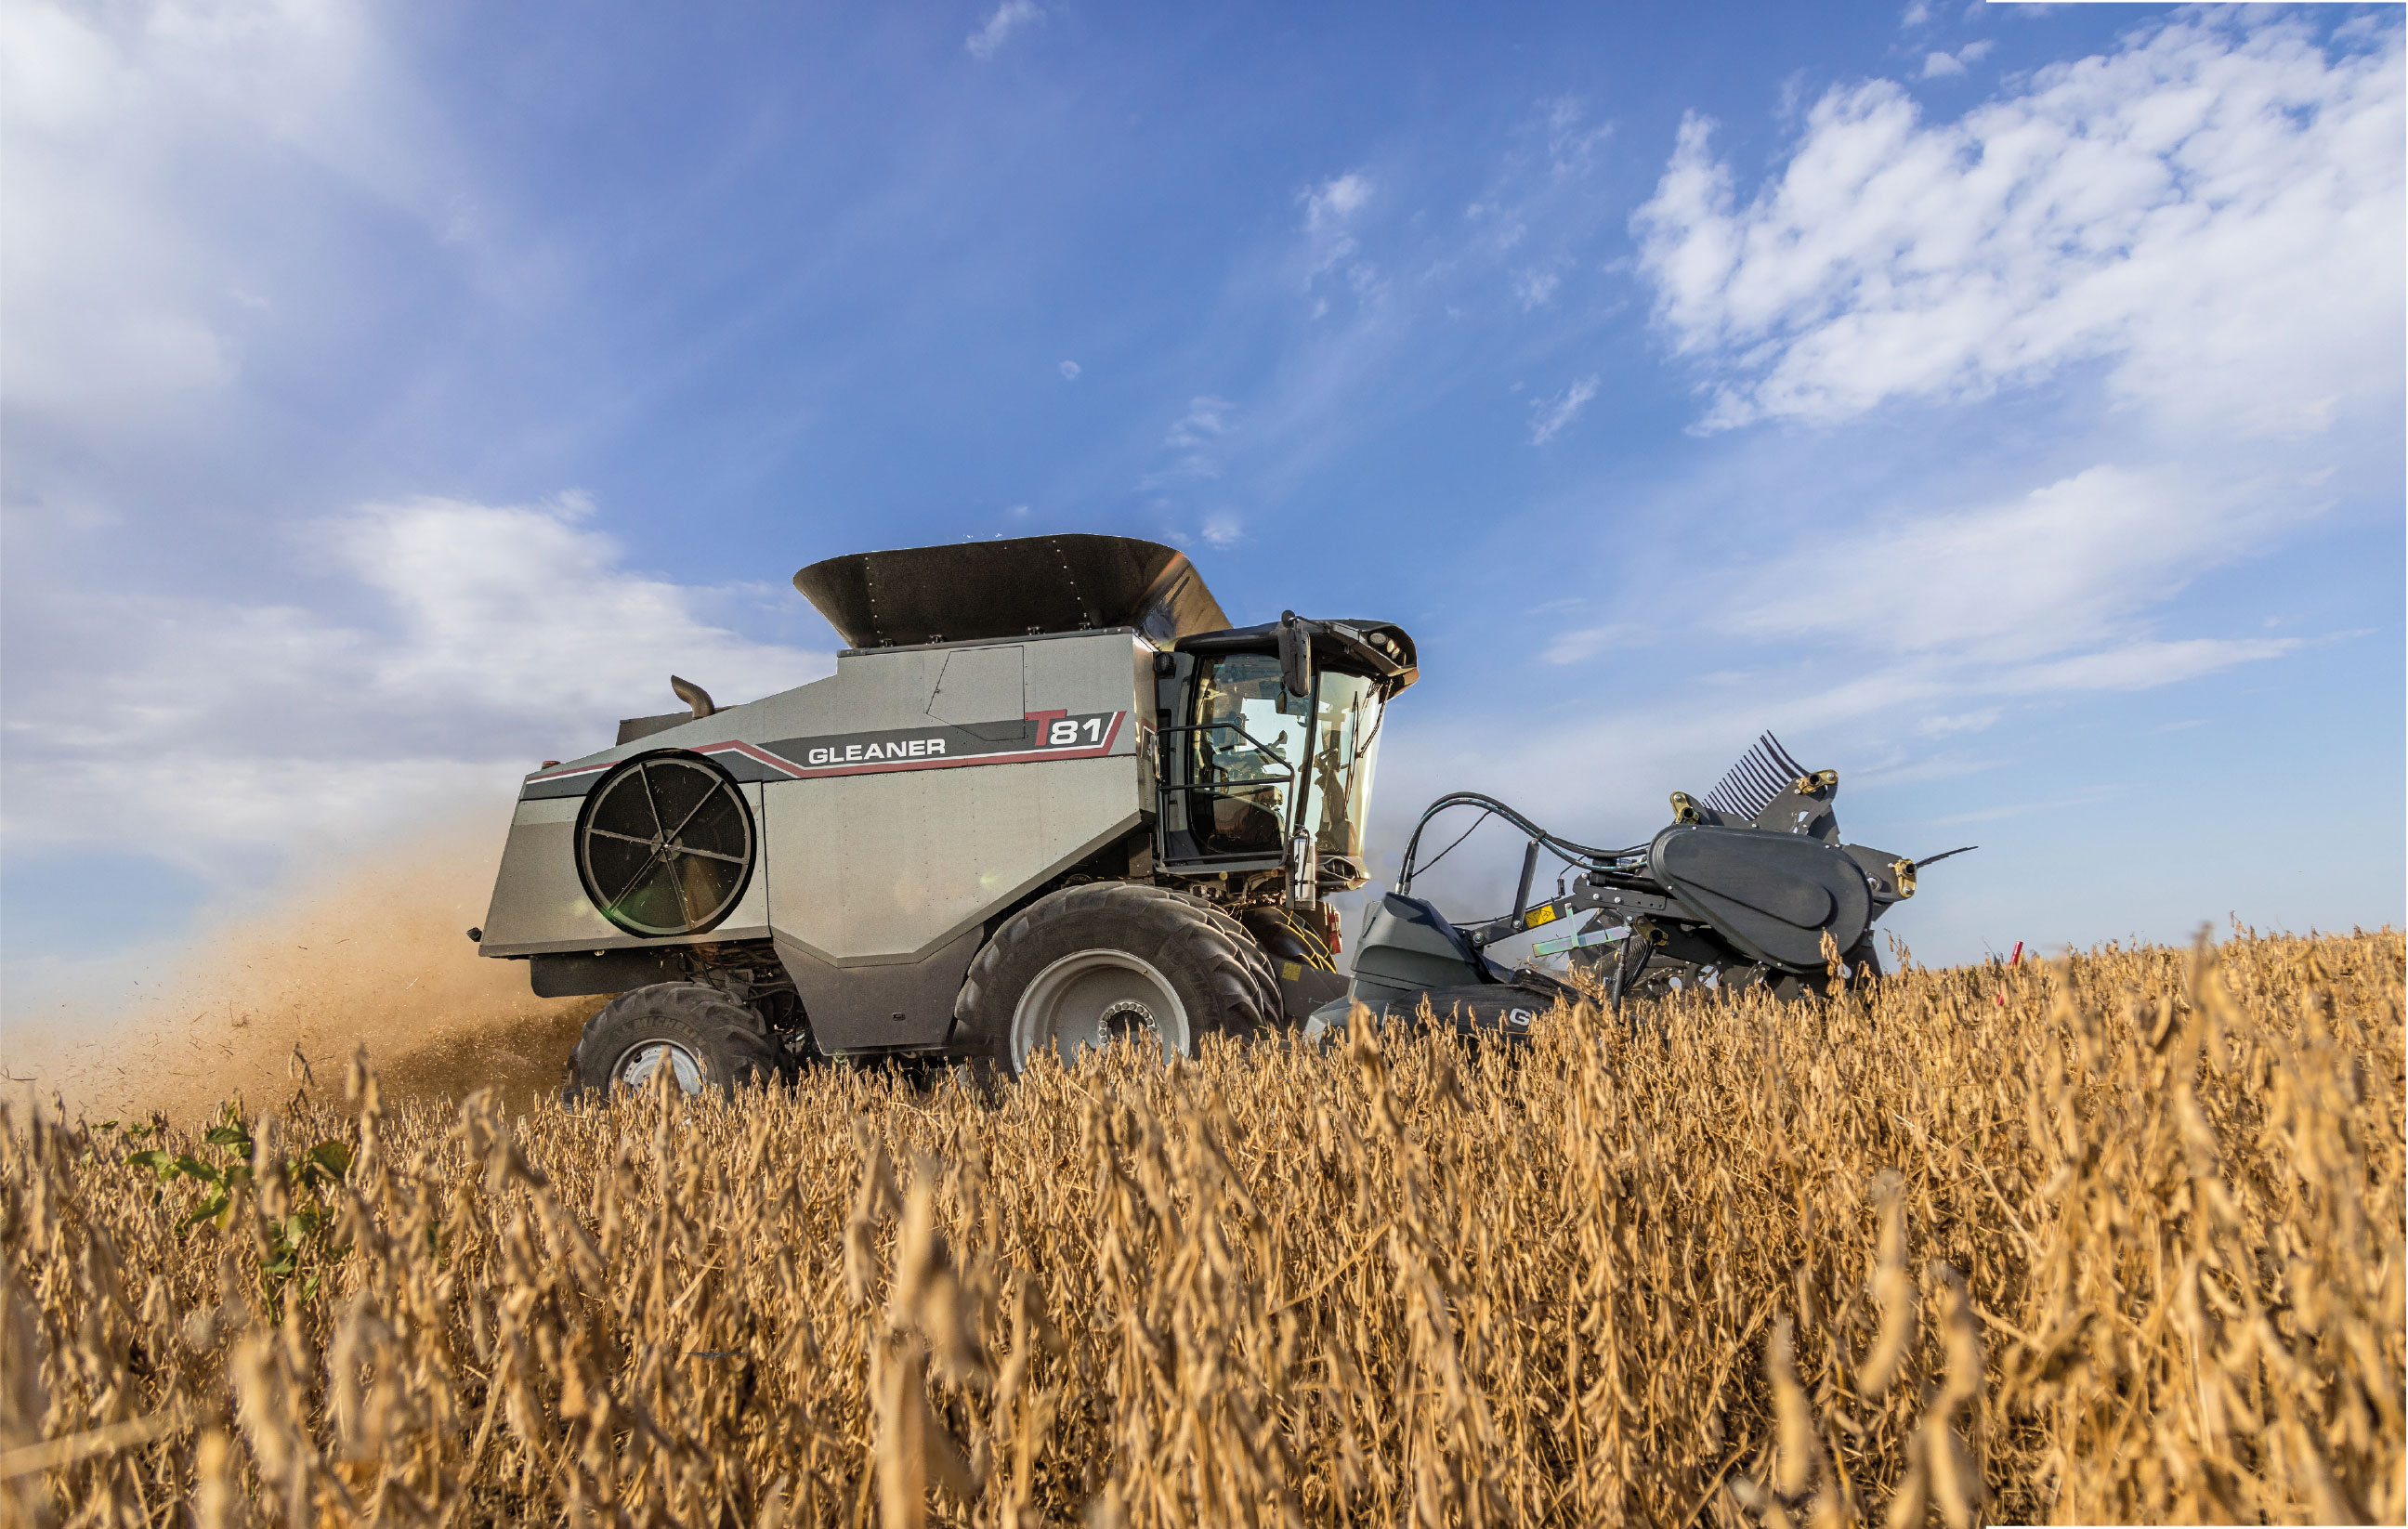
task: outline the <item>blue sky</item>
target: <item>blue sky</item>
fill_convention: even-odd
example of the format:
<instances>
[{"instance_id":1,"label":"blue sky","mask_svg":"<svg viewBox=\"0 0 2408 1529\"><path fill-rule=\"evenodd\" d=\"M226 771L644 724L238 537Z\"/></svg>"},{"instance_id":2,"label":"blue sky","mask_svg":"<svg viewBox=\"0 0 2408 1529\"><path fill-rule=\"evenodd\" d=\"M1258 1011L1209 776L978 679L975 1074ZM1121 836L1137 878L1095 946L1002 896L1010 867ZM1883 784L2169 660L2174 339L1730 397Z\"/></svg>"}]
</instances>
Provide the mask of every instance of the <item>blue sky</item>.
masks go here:
<instances>
[{"instance_id":1,"label":"blue sky","mask_svg":"<svg viewBox=\"0 0 2408 1529\"><path fill-rule=\"evenodd\" d=\"M1427 676L1389 724L1378 789L1387 844L1440 791L1484 788L1590 843L1642 838L1769 726L1809 764L1839 768L1849 836L1914 854L1978 840L1890 922L1926 961L2128 936L2179 940L2209 919L2301 928L2402 919L2403 64L2398 7L1105 7L1055 0L883 7L17 4L0 12L1 334L0 940L19 996L259 899L284 877L466 812L499 828L519 773L604 742L613 718L664 709L671 668L739 699L827 673L833 638L786 579L840 550L1060 530L1131 533L1184 545L1240 621L1297 609L1398 620L1418 636ZM1502 837L1432 891L1462 916L1484 912L1519 862Z\"/></svg>"}]
</instances>

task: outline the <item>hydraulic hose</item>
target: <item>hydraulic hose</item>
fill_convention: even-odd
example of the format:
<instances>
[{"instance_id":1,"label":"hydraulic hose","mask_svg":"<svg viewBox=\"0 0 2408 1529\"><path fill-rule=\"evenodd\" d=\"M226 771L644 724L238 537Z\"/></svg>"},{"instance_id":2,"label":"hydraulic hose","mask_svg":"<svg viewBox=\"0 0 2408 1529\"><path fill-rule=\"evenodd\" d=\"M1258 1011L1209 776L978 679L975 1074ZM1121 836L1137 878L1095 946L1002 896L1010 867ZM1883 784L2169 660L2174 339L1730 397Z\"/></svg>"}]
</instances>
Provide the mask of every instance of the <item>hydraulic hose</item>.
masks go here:
<instances>
[{"instance_id":1,"label":"hydraulic hose","mask_svg":"<svg viewBox=\"0 0 2408 1529\"><path fill-rule=\"evenodd\" d=\"M1608 850L1580 844L1545 830L1502 801L1482 793L1464 792L1444 795L1426 809L1410 838L1401 864L1396 889L1399 894L1409 893L1414 874L1434 865L1491 816L1501 818L1567 863L1586 869L1602 869L1607 862L1644 852L1644 846ZM1418 865L1418 850L1424 830L1442 812L1459 807L1476 807L1483 809L1482 817L1424 865Z\"/></svg>"}]
</instances>

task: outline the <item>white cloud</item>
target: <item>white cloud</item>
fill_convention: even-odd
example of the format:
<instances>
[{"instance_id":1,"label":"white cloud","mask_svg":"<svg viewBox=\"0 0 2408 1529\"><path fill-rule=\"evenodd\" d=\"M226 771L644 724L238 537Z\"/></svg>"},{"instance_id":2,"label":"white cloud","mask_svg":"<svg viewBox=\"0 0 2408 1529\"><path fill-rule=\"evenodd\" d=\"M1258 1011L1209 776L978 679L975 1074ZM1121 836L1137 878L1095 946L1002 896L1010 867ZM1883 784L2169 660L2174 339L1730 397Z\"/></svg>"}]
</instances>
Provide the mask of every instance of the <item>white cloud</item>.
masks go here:
<instances>
[{"instance_id":1,"label":"white cloud","mask_svg":"<svg viewBox=\"0 0 2408 1529\"><path fill-rule=\"evenodd\" d=\"M505 786L546 757L570 757L608 745L616 718L675 709L666 677L674 669L729 705L805 682L829 670L827 655L748 640L711 617L710 607L742 593L692 589L634 571L574 497L537 506L497 507L431 498L375 507L315 522L305 535L304 559L338 585L341 620L292 606L121 594L19 594L13 617L20 645L6 722L7 840L14 848L100 839L134 846L214 879L306 845L388 829ZM74 663L26 662L24 633Z\"/></svg>"},{"instance_id":2,"label":"white cloud","mask_svg":"<svg viewBox=\"0 0 2408 1529\"><path fill-rule=\"evenodd\" d=\"M1927 122L1905 90L1887 80L1830 92L1813 109L1789 162L1743 202L1702 118L1686 121L1658 190L1632 220L1662 327L1711 380L1710 428L1766 418L1838 422L1899 398L1975 398L2087 362L2105 362L2112 396L2194 428L2272 436L2318 431L2353 401L2380 410L2399 391L2401 325L2403 74L2398 28L2373 36L2374 51L2327 53L2296 21L2254 27L2225 15L2142 30L2111 53L2047 68L1954 122Z\"/></svg>"},{"instance_id":3,"label":"white cloud","mask_svg":"<svg viewBox=\"0 0 2408 1529\"><path fill-rule=\"evenodd\" d=\"M1368 203L1373 189L1371 181L1361 172L1349 172L1331 179L1304 193L1303 198L1307 207L1307 229L1318 231L1342 223Z\"/></svg>"},{"instance_id":4,"label":"white cloud","mask_svg":"<svg viewBox=\"0 0 2408 1529\"><path fill-rule=\"evenodd\" d=\"M1967 72L1968 67L1986 55L1995 45L1991 39L1984 38L1969 43L1953 54L1937 50L1927 55L1921 73L1923 79L1961 76Z\"/></svg>"},{"instance_id":5,"label":"white cloud","mask_svg":"<svg viewBox=\"0 0 2408 1529\"><path fill-rule=\"evenodd\" d=\"M1077 379L1082 374L1082 368L1076 361L1065 360L1058 364L1058 371L1065 381Z\"/></svg>"},{"instance_id":6,"label":"white cloud","mask_svg":"<svg viewBox=\"0 0 2408 1529\"><path fill-rule=\"evenodd\" d=\"M1202 526L1201 536L1206 545L1216 550L1225 550L1239 544L1244 537L1242 522L1234 515L1224 513L1214 515L1207 519Z\"/></svg>"},{"instance_id":7,"label":"white cloud","mask_svg":"<svg viewBox=\"0 0 2408 1529\"><path fill-rule=\"evenodd\" d=\"M965 48L972 56L983 62L991 58L1014 35L1042 21L1045 12L1034 0L1003 0L981 27L965 38Z\"/></svg>"},{"instance_id":8,"label":"white cloud","mask_svg":"<svg viewBox=\"0 0 2408 1529\"><path fill-rule=\"evenodd\" d=\"M1572 422L1598 392L1600 379L1597 374L1577 380L1562 394L1555 398L1534 400L1532 406L1536 417L1532 425L1531 440L1533 445L1544 445Z\"/></svg>"}]
</instances>

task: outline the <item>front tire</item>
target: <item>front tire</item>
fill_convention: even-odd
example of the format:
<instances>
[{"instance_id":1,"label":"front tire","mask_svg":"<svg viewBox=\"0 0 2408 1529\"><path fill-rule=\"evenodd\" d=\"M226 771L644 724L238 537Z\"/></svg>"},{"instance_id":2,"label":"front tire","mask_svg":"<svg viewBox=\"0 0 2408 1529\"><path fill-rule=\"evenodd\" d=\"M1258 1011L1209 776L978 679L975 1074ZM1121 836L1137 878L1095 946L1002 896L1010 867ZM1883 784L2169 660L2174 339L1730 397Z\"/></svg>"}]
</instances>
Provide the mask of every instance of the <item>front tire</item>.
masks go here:
<instances>
[{"instance_id":1,"label":"front tire","mask_svg":"<svg viewBox=\"0 0 2408 1529\"><path fill-rule=\"evenodd\" d=\"M681 1093L691 1095L709 1091L725 1093L747 1082L772 1080L779 1073L778 1051L759 1016L717 989L697 982L661 983L626 993L607 1005L588 1022L570 1059L569 1069L574 1087L604 1093L621 1086L638 1089L652 1085L658 1073L666 1068Z\"/></svg>"},{"instance_id":2,"label":"front tire","mask_svg":"<svg viewBox=\"0 0 2408 1529\"><path fill-rule=\"evenodd\" d=\"M1267 957L1237 920L1197 898L1147 885L1105 882L1066 889L1040 899L1008 922L975 959L954 1008L969 1046L1009 1077L1022 1076L1035 1057L1052 1049L1068 1063L1082 1047L1098 1047L1122 1036L1151 1036L1166 1057L1193 1057L1208 1034L1249 1037L1270 1028L1281 1016L1277 981Z\"/></svg>"}]
</instances>

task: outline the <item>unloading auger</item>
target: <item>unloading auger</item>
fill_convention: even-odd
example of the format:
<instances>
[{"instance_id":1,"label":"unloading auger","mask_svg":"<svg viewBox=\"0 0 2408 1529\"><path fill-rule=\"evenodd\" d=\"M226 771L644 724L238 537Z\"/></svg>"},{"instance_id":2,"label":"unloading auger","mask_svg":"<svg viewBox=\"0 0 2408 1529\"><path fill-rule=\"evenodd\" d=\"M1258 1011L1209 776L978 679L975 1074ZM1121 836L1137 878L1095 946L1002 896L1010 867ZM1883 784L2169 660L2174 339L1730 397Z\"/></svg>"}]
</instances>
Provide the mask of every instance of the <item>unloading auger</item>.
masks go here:
<instances>
[{"instance_id":1,"label":"unloading auger","mask_svg":"<svg viewBox=\"0 0 2408 1529\"><path fill-rule=\"evenodd\" d=\"M1582 996L1572 984L1527 964L1511 971L1485 952L1512 936L1559 924L1566 932L1533 942L1532 958L1560 954L1598 974L1612 1006L1687 987L1730 992L1762 985L1783 998L1799 996L1837 954L1853 986L1882 973L1870 929L1886 909L1914 894L1918 871L1973 845L1917 859L1840 841L1834 810L1838 772L1804 768L1767 732L1701 800L1671 793L1672 822L1643 845L1600 850L1552 833L1495 797L1469 792L1445 795L1426 808L1409 840L1395 887L1369 907L1348 992L1312 1016L1324 1027L1342 1027L1356 1003L1383 1020L1416 1021L1423 1012L1469 1031L1518 1033L1555 1004ZM1412 892L1413 880L1469 836L1469 828L1424 863L1423 837L1440 815L1467 807L1508 822L1528 837L1512 912L1458 926ZM1542 852L1561 865L1555 896L1531 901Z\"/></svg>"}]
</instances>

